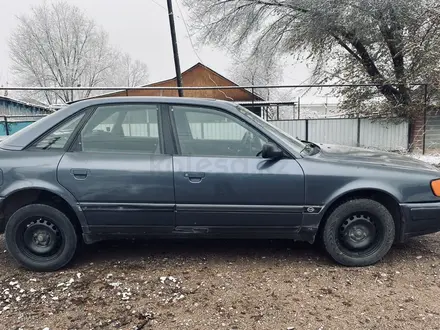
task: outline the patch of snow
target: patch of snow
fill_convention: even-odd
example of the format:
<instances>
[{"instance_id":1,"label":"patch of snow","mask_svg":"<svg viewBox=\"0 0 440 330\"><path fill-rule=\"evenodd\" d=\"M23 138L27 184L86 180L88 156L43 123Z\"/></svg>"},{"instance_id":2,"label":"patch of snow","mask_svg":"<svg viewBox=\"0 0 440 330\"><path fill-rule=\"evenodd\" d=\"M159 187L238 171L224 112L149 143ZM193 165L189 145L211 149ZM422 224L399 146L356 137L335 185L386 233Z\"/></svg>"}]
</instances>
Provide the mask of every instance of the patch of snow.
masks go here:
<instances>
[{"instance_id":1,"label":"patch of snow","mask_svg":"<svg viewBox=\"0 0 440 330\"><path fill-rule=\"evenodd\" d=\"M426 155L416 154L412 154L411 157L433 165L439 165L440 163L440 155Z\"/></svg>"}]
</instances>

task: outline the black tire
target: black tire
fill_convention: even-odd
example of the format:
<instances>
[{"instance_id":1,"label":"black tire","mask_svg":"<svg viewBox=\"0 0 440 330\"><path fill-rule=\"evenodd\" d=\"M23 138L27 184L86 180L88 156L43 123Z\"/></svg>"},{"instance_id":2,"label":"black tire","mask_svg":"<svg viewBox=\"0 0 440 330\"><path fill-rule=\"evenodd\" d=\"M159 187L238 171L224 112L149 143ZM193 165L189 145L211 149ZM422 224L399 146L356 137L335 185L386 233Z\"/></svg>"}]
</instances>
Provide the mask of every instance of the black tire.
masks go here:
<instances>
[{"instance_id":1,"label":"black tire","mask_svg":"<svg viewBox=\"0 0 440 330\"><path fill-rule=\"evenodd\" d=\"M354 199L346 202L338 207L331 213L326 222L322 234L322 239L326 250L335 261L345 266L358 267L372 265L381 260L388 252L393 244L395 236L395 224L392 216L386 207L376 201L367 199Z\"/></svg>"},{"instance_id":2,"label":"black tire","mask_svg":"<svg viewBox=\"0 0 440 330\"><path fill-rule=\"evenodd\" d=\"M5 234L6 245L9 252L17 262L29 270L38 271L54 271L63 267L69 263L75 254L77 247L77 235L74 226L66 215L54 207L42 204L31 204L18 209L10 218L6 225Z\"/></svg>"}]
</instances>

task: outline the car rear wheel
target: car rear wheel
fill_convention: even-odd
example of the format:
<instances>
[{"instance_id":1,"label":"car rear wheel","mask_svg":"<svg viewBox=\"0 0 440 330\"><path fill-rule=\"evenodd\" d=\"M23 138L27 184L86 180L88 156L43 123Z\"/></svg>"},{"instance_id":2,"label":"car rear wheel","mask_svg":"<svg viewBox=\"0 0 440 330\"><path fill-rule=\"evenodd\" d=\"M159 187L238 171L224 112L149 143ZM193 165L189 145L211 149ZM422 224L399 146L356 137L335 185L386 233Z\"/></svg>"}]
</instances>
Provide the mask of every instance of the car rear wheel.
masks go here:
<instances>
[{"instance_id":1,"label":"car rear wheel","mask_svg":"<svg viewBox=\"0 0 440 330\"><path fill-rule=\"evenodd\" d=\"M77 246L77 237L75 229L73 225L67 216L56 208L47 205L39 204L31 204L23 207L16 211L10 218L6 225L5 236L7 249L16 261L28 269L36 271L54 271L59 269L66 265L74 256Z\"/></svg>"},{"instance_id":2,"label":"car rear wheel","mask_svg":"<svg viewBox=\"0 0 440 330\"><path fill-rule=\"evenodd\" d=\"M365 199L353 199L337 207L329 216L325 224L322 237L325 248L332 258L337 262L346 266L366 266L374 264L381 260L387 253L393 244L395 236L395 224L392 216L385 206L373 200Z\"/></svg>"}]
</instances>

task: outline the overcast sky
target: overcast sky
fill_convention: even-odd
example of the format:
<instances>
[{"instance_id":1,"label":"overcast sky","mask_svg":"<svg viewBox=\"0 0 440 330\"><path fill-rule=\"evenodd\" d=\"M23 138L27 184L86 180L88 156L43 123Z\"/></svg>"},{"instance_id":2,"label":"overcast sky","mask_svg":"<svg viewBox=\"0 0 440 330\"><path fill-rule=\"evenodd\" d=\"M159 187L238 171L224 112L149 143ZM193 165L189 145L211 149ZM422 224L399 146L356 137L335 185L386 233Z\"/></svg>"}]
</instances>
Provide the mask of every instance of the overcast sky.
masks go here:
<instances>
[{"instance_id":1,"label":"overcast sky","mask_svg":"<svg viewBox=\"0 0 440 330\"><path fill-rule=\"evenodd\" d=\"M132 55L132 57L143 61L149 66L150 82L170 78L175 76L172 48L169 32L169 23L166 9L166 0L128 0L120 1L98 0L69 0L69 3L73 4L84 10L87 16L91 17L109 33L111 44ZM8 43L9 38L17 23L16 16L25 13L29 13L31 6L40 4L45 0L0 0L0 84L13 84L13 78L9 70L10 65ZM224 51L208 46L196 45L196 50L203 64L228 77L232 66L231 57ZM174 0L175 17L180 57L182 70L187 69L199 61L192 47L177 5ZM309 73L304 65L287 65L284 76L284 83L297 84L304 82L309 77ZM187 14L181 0L177 0L185 18L188 22ZM47 0L50 4L51 0Z\"/></svg>"}]
</instances>

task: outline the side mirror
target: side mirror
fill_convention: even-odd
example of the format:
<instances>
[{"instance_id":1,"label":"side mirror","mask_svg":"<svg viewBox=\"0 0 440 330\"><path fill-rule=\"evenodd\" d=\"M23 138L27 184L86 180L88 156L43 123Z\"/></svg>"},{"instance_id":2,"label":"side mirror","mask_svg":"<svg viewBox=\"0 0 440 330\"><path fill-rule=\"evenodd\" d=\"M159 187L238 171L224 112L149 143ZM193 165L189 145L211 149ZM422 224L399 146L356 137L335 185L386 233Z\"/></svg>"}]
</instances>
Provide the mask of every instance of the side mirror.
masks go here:
<instances>
[{"instance_id":1,"label":"side mirror","mask_svg":"<svg viewBox=\"0 0 440 330\"><path fill-rule=\"evenodd\" d=\"M266 159L278 159L283 157L285 153L274 144L272 143L265 143L262 148L262 157Z\"/></svg>"}]
</instances>

